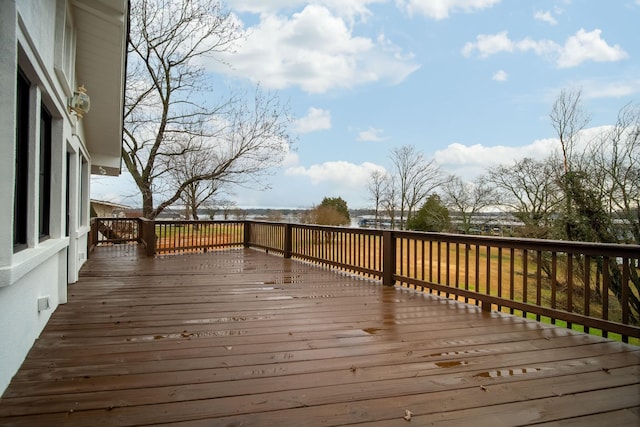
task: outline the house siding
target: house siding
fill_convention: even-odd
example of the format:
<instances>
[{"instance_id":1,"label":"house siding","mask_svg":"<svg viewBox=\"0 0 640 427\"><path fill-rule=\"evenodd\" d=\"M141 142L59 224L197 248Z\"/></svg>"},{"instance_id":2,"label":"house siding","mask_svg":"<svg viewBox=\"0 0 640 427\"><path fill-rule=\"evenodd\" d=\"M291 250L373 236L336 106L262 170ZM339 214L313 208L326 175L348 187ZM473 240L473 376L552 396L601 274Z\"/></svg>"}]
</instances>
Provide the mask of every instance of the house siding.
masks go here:
<instances>
[{"instance_id":1,"label":"house siding","mask_svg":"<svg viewBox=\"0 0 640 427\"><path fill-rule=\"evenodd\" d=\"M78 280L78 271L87 259L87 238L89 230L89 178L83 176L83 161L85 173L91 168L91 154L87 147L84 124L67 110L67 101L77 85L74 61L63 71L62 66L75 57L75 34L73 4L70 0L2 0L0 4L0 90L3 96L0 106L0 183L0 272L0 394L5 389L57 306L67 302L67 285ZM28 131L29 157L26 165L28 178L26 215L27 221L26 245L14 247L13 238L16 161L16 85L19 68L30 82ZM39 228L39 210L42 197L40 193L39 160L40 112L43 107L51 114L51 166L48 234L42 237ZM124 0L98 0L121 7ZM38 299L48 301L48 308L38 309Z\"/></svg>"}]
</instances>

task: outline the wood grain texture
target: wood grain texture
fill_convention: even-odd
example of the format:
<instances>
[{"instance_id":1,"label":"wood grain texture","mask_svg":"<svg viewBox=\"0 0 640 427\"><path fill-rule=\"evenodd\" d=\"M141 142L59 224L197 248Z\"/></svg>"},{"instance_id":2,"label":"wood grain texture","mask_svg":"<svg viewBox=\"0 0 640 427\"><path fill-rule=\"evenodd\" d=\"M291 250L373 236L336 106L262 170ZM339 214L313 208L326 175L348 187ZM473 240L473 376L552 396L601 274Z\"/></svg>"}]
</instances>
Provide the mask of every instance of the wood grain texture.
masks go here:
<instances>
[{"instance_id":1,"label":"wood grain texture","mask_svg":"<svg viewBox=\"0 0 640 427\"><path fill-rule=\"evenodd\" d=\"M362 424L376 426L419 425L598 425L638 425L640 421L640 348L502 314L482 312L479 308L407 289L383 287L380 283L252 250L237 249L199 254L144 258L135 244L98 248L82 270L80 281L69 288L69 302L58 308L0 401L0 425L48 425L317 426ZM412 419L404 419L407 409Z\"/></svg>"}]
</instances>

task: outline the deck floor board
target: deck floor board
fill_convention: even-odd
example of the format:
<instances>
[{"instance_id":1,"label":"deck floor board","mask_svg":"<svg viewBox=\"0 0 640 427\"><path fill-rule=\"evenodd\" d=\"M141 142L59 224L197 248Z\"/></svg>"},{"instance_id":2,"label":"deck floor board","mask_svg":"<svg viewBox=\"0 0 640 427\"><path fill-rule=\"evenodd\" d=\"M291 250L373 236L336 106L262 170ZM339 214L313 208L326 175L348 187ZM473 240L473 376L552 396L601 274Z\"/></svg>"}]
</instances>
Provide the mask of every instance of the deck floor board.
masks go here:
<instances>
[{"instance_id":1,"label":"deck floor board","mask_svg":"<svg viewBox=\"0 0 640 427\"><path fill-rule=\"evenodd\" d=\"M364 424L376 426L409 425L480 425L503 426L544 423L548 425L599 425L610 418L620 425L640 425L640 348L499 313L484 313L477 307L406 289L382 287L378 282L251 250L237 250L143 258L134 244L108 248L98 248L82 270L79 282L69 287L69 302L57 309L0 401L0 425L165 425L202 426L270 425L313 426ZM410 422L403 418L408 409L412 414Z\"/></svg>"}]
</instances>

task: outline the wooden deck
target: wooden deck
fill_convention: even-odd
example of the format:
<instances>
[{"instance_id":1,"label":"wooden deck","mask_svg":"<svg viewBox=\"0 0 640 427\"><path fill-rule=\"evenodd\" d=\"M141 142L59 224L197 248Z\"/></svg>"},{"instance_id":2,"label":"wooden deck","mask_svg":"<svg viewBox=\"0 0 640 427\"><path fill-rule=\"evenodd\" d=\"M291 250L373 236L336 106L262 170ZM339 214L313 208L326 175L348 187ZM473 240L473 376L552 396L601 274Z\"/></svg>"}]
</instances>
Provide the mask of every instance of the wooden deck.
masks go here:
<instances>
[{"instance_id":1,"label":"wooden deck","mask_svg":"<svg viewBox=\"0 0 640 427\"><path fill-rule=\"evenodd\" d=\"M70 287L69 303L59 307L0 401L0 425L53 425L316 426L361 424L371 426L436 425L443 426L586 425L640 426L640 348L496 313L482 313L478 308L405 289L383 288L379 283L251 250L232 250L203 254L140 258L135 245L120 245L109 248L98 248L81 273L81 280Z\"/></svg>"}]
</instances>

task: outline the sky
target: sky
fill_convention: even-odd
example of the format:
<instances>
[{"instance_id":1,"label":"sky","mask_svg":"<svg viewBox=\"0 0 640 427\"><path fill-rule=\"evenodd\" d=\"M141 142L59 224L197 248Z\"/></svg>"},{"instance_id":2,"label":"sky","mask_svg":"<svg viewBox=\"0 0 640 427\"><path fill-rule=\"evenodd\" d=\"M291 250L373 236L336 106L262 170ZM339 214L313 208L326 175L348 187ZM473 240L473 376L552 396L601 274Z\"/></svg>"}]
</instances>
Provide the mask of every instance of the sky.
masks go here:
<instances>
[{"instance_id":1,"label":"sky","mask_svg":"<svg viewBox=\"0 0 640 427\"><path fill-rule=\"evenodd\" d=\"M309 208L320 203L324 197L342 197L352 209L372 206L367 187L372 170L391 170L390 151L411 144L445 171L472 182L491 166L510 164L525 157L544 158L559 146L549 116L553 103L562 89L582 91L584 109L589 113L591 130L614 123L619 110L630 102L638 102L640 91L640 0L269 0L226 0L226 5L247 35L225 59L227 66L216 60L206 64L210 79L232 88L249 88L259 84L263 89L274 90L288 106L294 119L289 130L295 141L281 166L265 178L268 190L236 188L229 198L242 208ZM141 201L125 167L120 177L93 177L91 198L139 206Z\"/></svg>"}]
</instances>

